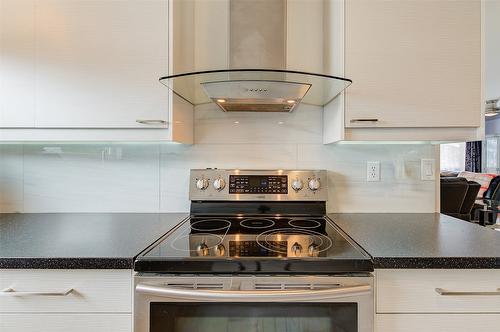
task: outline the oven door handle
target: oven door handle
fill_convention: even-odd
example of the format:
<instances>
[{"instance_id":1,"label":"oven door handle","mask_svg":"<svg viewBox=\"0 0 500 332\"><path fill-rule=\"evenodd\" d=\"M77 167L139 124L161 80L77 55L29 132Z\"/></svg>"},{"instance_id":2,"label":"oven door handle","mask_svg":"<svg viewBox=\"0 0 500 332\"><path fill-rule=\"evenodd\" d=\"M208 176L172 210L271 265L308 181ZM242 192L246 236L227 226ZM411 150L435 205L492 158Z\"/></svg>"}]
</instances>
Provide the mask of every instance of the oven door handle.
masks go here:
<instances>
[{"instance_id":1,"label":"oven door handle","mask_svg":"<svg viewBox=\"0 0 500 332\"><path fill-rule=\"evenodd\" d=\"M369 294L372 290L372 286L368 284L349 286L318 290L235 290L206 290L188 289L158 286L140 283L136 285L136 292L143 294L180 300L199 301L216 301L220 300L241 301L315 301L328 300Z\"/></svg>"}]
</instances>

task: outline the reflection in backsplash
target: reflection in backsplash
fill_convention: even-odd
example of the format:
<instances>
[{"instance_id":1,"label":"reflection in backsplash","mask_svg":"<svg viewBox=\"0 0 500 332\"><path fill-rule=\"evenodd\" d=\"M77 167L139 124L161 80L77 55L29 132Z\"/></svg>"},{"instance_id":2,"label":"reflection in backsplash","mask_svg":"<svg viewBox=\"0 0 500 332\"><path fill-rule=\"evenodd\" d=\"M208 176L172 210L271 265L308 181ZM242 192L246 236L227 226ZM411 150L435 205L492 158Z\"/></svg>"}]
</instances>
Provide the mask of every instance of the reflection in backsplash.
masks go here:
<instances>
[{"instance_id":1,"label":"reflection in backsplash","mask_svg":"<svg viewBox=\"0 0 500 332\"><path fill-rule=\"evenodd\" d=\"M264 121L256 119L262 114L242 114L231 115L206 107L196 111L195 145L165 144L36 144L18 145L0 144L0 212L185 212L189 210L188 191L189 169L194 168L302 169L328 169L329 192L328 211L333 212L435 212L435 181L420 181L420 159L435 158L435 146L428 144L345 144L322 145L321 140L321 111L306 105L301 106L291 114L272 114ZM366 161L381 161L381 182L366 182Z\"/></svg>"}]
</instances>

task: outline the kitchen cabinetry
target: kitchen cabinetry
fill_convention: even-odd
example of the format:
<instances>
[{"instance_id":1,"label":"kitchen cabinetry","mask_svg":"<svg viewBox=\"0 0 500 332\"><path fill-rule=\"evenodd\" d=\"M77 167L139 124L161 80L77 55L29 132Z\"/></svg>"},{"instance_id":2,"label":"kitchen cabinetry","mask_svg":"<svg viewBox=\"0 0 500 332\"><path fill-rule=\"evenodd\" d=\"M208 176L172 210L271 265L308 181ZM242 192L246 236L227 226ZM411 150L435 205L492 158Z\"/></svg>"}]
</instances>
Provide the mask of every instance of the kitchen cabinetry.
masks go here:
<instances>
[{"instance_id":1,"label":"kitchen cabinetry","mask_svg":"<svg viewBox=\"0 0 500 332\"><path fill-rule=\"evenodd\" d=\"M398 270L385 269L376 271L376 331L393 332L436 331L450 331L458 332L479 331L483 332L497 331L500 321L500 271L496 270L414 270Z\"/></svg>"},{"instance_id":2,"label":"kitchen cabinetry","mask_svg":"<svg viewBox=\"0 0 500 332\"><path fill-rule=\"evenodd\" d=\"M481 1L419 1L345 0L345 46L344 75L354 81L345 93L343 140L453 140L476 139L483 135L481 56Z\"/></svg>"},{"instance_id":3,"label":"kitchen cabinetry","mask_svg":"<svg viewBox=\"0 0 500 332\"><path fill-rule=\"evenodd\" d=\"M0 270L0 329L6 332L31 331L35 330L40 331L132 331L132 273L128 270Z\"/></svg>"},{"instance_id":4,"label":"kitchen cabinetry","mask_svg":"<svg viewBox=\"0 0 500 332\"><path fill-rule=\"evenodd\" d=\"M0 140L60 140L61 136L68 140L119 140L176 140L187 143L192 141L192 106L172 93L158 81L159 77L168 73L172 66L171 59L173 33L169 27L175 8L174 1L163 0L147 1L120 0L114 1L58 0L38 1L0 0ZM133 134L132 129L141 131Z\"/></svg>"},{"instance_id":5,"label":"kitchen cabinetry","mask_svg":"<svg viewBox=\"0 0 500 332\"><path fill-rule=\"evenodd\" d=\"M498 327L500 322L500 315L478 314L405 314L396 315L377 314L376 319L376 326L375 328L377 332L420 332L424 331L429 332L488 332L498 331Z\"/></svg>"},{"instance_id":6,"label":"kitchen cabinetry","mask_svg":"<svg viewBox=\"0 0 500 332\"><path fill-rule=\"evenodd\" d=\"M229 0L198 1L166 0L69 1L63 0L0 0L0 141L66 140L160 140L193 143L193 106L158 83L158 78L169 73L226 68L231 66ZM350 78L354 82L346 91L324 108L323 127L324 142L384 140L460 141L482 139L484 131L482 87L481 0L436 1L332 0L287 0L285 63L288 69L327 73Z\"/></svg>"},{"instance_id":7,"label":"kitchen cabinetry","mask_svg":"<svg viewBox=\"0 0 500 332\"><path fill-rule=\"evenodd\" d=\"M40 332L122 332L132 331L131 326L131 319L130 315L116 314L67 314L47 313L34 315L32 314L0 314L0 330L3 332L31 332L35 331Z\"/></svg>"}]
</instances>

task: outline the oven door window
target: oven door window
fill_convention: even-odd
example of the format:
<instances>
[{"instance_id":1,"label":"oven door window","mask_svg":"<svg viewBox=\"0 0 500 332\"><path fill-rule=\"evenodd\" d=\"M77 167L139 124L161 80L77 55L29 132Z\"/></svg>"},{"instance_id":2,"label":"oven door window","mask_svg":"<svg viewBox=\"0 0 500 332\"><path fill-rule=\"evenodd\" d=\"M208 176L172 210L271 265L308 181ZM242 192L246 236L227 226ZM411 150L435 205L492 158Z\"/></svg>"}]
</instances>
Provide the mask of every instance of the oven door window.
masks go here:
<instances>
[{"instance_id":1,"label":"oven door window","mask_svg":"<svg viewBox=\"0 0 500 332\"><path fill-rule=\"evenodd\" d=\"M150 332L258 332L358 332L358 313L357 303L177 303L162 303L150 303Z\"/></svg>"}]
</instances>

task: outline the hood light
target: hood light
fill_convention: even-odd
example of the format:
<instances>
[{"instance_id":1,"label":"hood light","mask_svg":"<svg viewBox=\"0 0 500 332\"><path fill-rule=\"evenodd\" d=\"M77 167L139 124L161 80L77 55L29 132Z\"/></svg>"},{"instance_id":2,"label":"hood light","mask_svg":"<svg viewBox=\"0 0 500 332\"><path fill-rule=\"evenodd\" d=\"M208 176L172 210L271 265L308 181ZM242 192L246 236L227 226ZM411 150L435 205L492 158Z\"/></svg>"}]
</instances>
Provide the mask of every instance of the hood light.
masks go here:
<instances>
[{"instance_id":1,"label":"hood light","mask_svg":"<svg viewBox=\"0 0 500 332\"><path fill-rule=\"evenodd\" d=\"M293 104L297 101L293 100L287 100L287 103L292 104Z\"/></svg>"},{"instance_id":2,"label":"hood light","mask_svg":"<svg viewBox=\"0 0 500 332\"><path fill-rule=\"evenodd\" d=\"M227 101L224 99L217 99L217 102L220 103L224 103Z\"/></svg>"}]
</instances>

